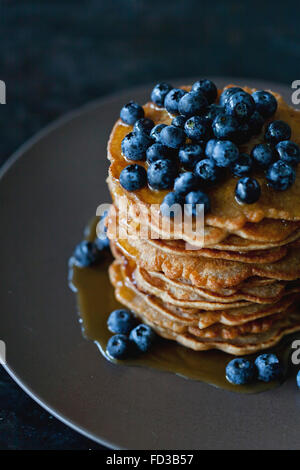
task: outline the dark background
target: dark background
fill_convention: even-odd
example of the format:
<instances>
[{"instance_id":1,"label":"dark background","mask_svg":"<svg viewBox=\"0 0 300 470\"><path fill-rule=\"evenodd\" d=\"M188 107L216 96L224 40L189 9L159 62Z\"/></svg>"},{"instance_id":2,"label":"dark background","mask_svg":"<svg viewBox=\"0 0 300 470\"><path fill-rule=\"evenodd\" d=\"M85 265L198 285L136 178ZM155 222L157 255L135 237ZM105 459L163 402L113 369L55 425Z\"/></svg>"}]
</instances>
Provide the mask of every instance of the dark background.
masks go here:
<instances>
[{"instance_id":1,"label":"dark background","mask_svg":"<svg viewBox=\"0 0 300 470\"><path fill-rule=\"evenodd\" d=\"M0 166L15 149L43 126L63 114L93 99L134 85L187 76L231 76L263 79L289 84L300 77L300 53L299 2L250 1L148 0L46 0L42 1L14 0L0 0L0 79L7 83L7 104L0 107ZM33 402L9 377L4 371L0 369L0 449L95 449L102 448L63 425Z\"/></svg>"}]
</instances>

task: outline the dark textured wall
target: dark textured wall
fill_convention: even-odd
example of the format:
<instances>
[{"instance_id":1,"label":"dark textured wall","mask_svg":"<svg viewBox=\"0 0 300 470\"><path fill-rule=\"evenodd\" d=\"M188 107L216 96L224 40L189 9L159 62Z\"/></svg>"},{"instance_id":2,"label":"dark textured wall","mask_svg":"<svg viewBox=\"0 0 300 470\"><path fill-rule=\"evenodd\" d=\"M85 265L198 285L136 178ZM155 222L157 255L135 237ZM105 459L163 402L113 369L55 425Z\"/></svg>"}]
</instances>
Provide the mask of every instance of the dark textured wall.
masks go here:
<instances>
[{"instance_id":1,"label":"dark textured wall","mask_svg":"<svg viewBox=\"0 0 300 470\"><path fill-rule=\"evenodd\" d=\"M267 79L287 83L300 78L300 54L299 3L294 1L254 1L146 0L83 0L79 1L55 0L1 0L0 5L0 78L7 84L7 104L0 107L0 165L16 147L47 123L69 110L97 97L137 84L187 76L231 76ZM97 446L63 426L36 405L1 371L0 376L0 448L88 448Z\"/></svg>"}]
</instances>

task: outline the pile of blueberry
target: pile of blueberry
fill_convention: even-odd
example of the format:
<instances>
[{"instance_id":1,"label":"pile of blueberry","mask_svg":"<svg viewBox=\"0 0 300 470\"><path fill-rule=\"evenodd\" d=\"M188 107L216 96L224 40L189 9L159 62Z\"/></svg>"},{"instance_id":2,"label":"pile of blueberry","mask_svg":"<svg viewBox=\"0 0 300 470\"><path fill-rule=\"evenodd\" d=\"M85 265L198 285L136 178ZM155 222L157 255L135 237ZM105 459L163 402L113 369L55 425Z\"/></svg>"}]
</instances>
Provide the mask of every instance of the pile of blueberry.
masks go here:
<instances>
[{"instance_id":1,"label":"pile of blueberry","mask_svg":"<svg viewBox=\"0 0 300 470\"><path fill-rule=\"evenodd\" d=\"M96 264L102 260L105 253L110 250L109 240L106 235L107 227L103 227L104 232L100 238L97 237L94 242L84 240L76 246L73 254L73 258L77 266L82 267L88 267ZM107 215L106 212L101 218L102 222Z\"/></svg>"},{"instance_id":2,"label":"pile of blueberry","mask_svg":"<svg viewBox=\"0 0 300 470\"><path fill-rule=\"evenodd\" d=\"M115 333L109 340L107 344L106 351L109 356L115 359L122 360L131 357L136 357L136 354L148 352L152 346L156 339L156 333L147 325L142 323L136 326L136 318L130 310L122 309L118 310L114 310L110 315L107 322L108 329L113 333Z\"/></svg>"},{"instance_id":3,"label":"pile of blueberry","mask_svg":"<svg viewBox=\"0 0 300 470\"><path fill-rule=\"evenodd\" d=\"M175 88L166 83L160 83L155 86L151 94L151 99L155 105L165 108L173 117L171 125L159 124L155 126L153 121L144 117L144 110L139 104L132 101L122 108L120 116L124 123L133 126L133 131L126 135L121 144L122 153L128 160L148 162L147 170L139 164L131 164L124 168L120 175L120 183L127 191L135 191L148 185L155 190L175 190L168 194L162 204L161 211L166 214L169 207L175 203L182 204L190 204L192 215L196 214L196 204L204 204L205 211L210 211L210 202L205 189L218 182L228 171L233 175L240 178L237 182L235 193L238 202L250 204L255 202L260 198L261 189L257 180L250 175L253 170L259 170L264 172L269 186L276 190L286 190L295 182L295 167L300 161L300 147L290 140L291 128L286 122L279 120L269 121L277 109L277 101L273 95L266 91L255 91L252 95L237 87L225 88L217 104L217 89L214 83L206 79L195 82L190 92ZM249 141L251 137L262 132L264 126L264 143L254 146L250 154L240 153L239 146Z\"/></svg>"}]
</instances>

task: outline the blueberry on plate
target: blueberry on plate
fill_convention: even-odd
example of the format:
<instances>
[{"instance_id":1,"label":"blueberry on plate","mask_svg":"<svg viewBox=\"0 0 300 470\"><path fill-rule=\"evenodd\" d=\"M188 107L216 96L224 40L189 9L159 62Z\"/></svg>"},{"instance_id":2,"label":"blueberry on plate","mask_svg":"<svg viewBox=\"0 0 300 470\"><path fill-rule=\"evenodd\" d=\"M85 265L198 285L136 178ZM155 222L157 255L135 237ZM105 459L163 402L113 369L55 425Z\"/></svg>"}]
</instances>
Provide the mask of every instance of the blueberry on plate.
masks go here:
<instances>
[{"instance_id":1,"label":"blueberry on plate","mask_svg":"<svg viewBox=\"0 0 300 470\"><path fill-rule=\"evenodd\" d=\"M196 163L200 161L204 156L204 147L203 143L200 143L196 144L187 144L181 147L178 154L179 160L182 166L187 170L193 170L194 167Z\"/></svg>"},{"instance_id":2,"label":"blueberry on plate","mask_svg":"<svg viewBox=\"0 0 300 470\"><path fill-rule=\"evenodd\" d=\"M270 354L266 353L260 355L256 358L255 363L258 373L258 379L265 382L269 382L273 380L279 379L282 374L282 368L278 358L275 354Z\"/></svg>"},{"instance_id":3,"label":"blueberry on plate","mask_svg":"<svg viewBox=\"0 0 300 470\"><path fill-rule=\"evenodd\" d=\"M134 191L142 188L146 186L147 182L147 173L144 167L137 164L133 164L127 166L121 171L119 179L121 186L128 191Z\"/></svg>"},{"instance_id":4,"label":"blueberry on plate","mask_svg":"<svg viewBox=\"0 0 300 470\"><path fill-rule=\"evenodd\" d=\"M289 124L284 121L280 120L275 120L277 121L272 121L267 127L265 133L265 140L270 143L275 145L276 144L280 142L280 141L289 140L291 136L291 129L289 125Z\"/></svg>"},{"instance_id":5,"label":"blueberry on plate","mask_svg":"<svg viewBox=\"0 0 300 470\"><path fill-rule=\"evenodd\" d=\"M157 124L157 125L153 127L150 133L150 137L156 142L158 142L160 139L160 134L163 128L166 127L166 124Z\"/></svg>"},{"instance_id":6,"label":"blueberry on plate","mask_svg":"<svg viewBox=\"0 0 300 470\"><path fill-rule=\"evenodd\" d=\"M253 98L255 103L256 109L260 114L262 116L266 119L267 118L269 118L276 112L277 108L277 101L275 97L270 93L266 91L261 90L253 92L252 95Z\"/></svg>"},{"instance_id":7,"label":"blueberry on plate","mask_svg":"<svg viewBox=\"0 0 300 470\"><path fill-rule=\"evenodd\" d=\"M175 154L173 150L159 142L156 142L148 148L146 152L146 159L149 164L153 163L154 161L166 159L170 159L174 158Z\"/></svg>"},{"instance_id":8,"label":"blueberry on plate","mask_svg":"<svg viewBox=\"0 0 300 470\"><path fill-rule=\"evenodd\" d=\"M205 110L208 104L207 100L204 95L200 92L189 92L184 95L180 100L178 106L178 110L180 114L189 117L202 114Z\"/></svg>"},{"instance_id":9,"label":"blueberry on plate","mask_svg":"<svg viewBox=\"0 0 300 470\"><path fill-rule=\"evenodd\" d=\"M259 145L254 146L251 152L251 155L255 164L260 167L265 169L269 167L271 163L275 161L276 157L276 152L275 154L274 150L270 144L257 144Z\"/></svg>"},{"instance_id":10,"label":"blueberry on plate","mask_svg":"<svg viewBox=\"0 0 300 470\"><path fill-rule=\"evenodd\" d=\"M241 153L243 154L240 154L237 160L232 164L231 168L233 175L238 177L249 176L253 166L253 161L251 157L247 154L245 153Z\"/></svg>"},{"instance_id":11,"label":"blueberry on plate","mask_svg":"<svg viewBox=\"0 0 300 470\"><path fill-rule=\"evenodd\" d=\"M148 183L152 189L169 189L173 187L174 181L177 175L178 171L177 165L175 165L171 160L165 159L167 160L158 160L154 162L149 165L147 173Z\"/></svg>"},{"instance_id":12,"label":"blueberry on plate","mask_svg":"<svg viewBox=\"0 0 300 470\"><path fill-rule=\"evenodd\" d=\"M231 87L224 89L224 90L220 96L219 104L224 107L227 101L234 93L238 92L243 91L242 88L238 87Z\"/></svg>"},{"instance_id":13,"label":"blueberry on plate","mask_svg":"<svg viewBox=\"0 0 300 470\"><path fill-rule=\"evenodd\" d=\"M300 370L299 370L296 377L296 380L298 388L300 389Z\"/></svg>"},{"instance_id":14,"label":"blueberry on plate","mask_svg":"<svg viewBox=\"0 0 300 470\"><path fill-rule=\"evenodd\" d=\"M126 309L119 309L112 311L108 318L107 323L108 328L112 333L129 334L136 324L136 320L132 312Z\"/></svg>"},{"instance_id":15,"label":"blueberry on plate","mask_svg":"<svg viewBox=\"0 0 300 470\"><path fill-rule=\"evenodd\" d=\"M199 179L196 175L189 171L181 173L176 179L174 185L174 189L176 193L184 195L199 188Z\"/></svg>"},{"instance_id":16,"label":"blueberry on plate","mask_svg":"<svg viewBox=\"0 0 300 470\"><path fill-rule=\"evenodd\" d=\"M212 157L218 167L226 168L233 164L237 160L239 156L239 151L236 145L232 142L228 140L218 141L214 146L212 153Z\"/></svg>"},{"instance_id":17,"label":"blueberry on plate","mask_svg":"<svg viewBox=\"0 0 300 470\"><path fill-rule=\"evenodd\" d=\"M131 132L124 137L121 144L121 149L124 156L128 159L137 161L141 160L145 160L146 156L146 151L148 147L152 144L152 139L147 135L143 133L135 133Z\"/></svg>"},{"instance_id":18,"label":"blueberry on plate","mask_svg":"<svg viewBox=\"0 0 300 470\"><path fill-rule=\"evenodd\" d=\"M254 100L250 94L243 91L238 91L230 96L226 101L225 105L225 109L226 113L235 117L239 121L244 121L250 118L255 109L255 104Z\"/></svg>"},{"instance_id":19,"label":"blueberry on plate","mask_svg":"<svg viewBox=\"0 0 300 470\"><path fill-rule=\"evenodd\" d=\"M151 93L151 99L157 106L161 107L164 105L164 101L167 94L171 91L173 87L170 84L163 82L156 84Z\"/></svg>"},{"instance_id":20,"label":"blueberry on plate","mask_svg":"<svg viewBox=\"0 0 300 470\"><path fill-rule=\"evenodd\" d=\"M259 198L261 193L261 189L259 184L256 179L249 177L244 177L239 180L236 186L235 193L237 201L241 203L251 204L256 202Z\"/></svg>"},{"instance_id":21,"label":"blueberry on plate","mask_svg":"<svg viewBox=\"0 0 300 470\"><path fill-rule=\"evenodd\" d=\"M199 141L208 139L210 136L210 124L209 120L203 117L197 116L193 116L186 121L184 129L187 136L188 137L192 140Z\"/></svg>"},{"instance_id":22,"label":"blueberry on plate","mask_svg":"<svg viewBox=\"0 0 300 470\"><path fill-rule=\"evenodd\" d=\"M182 214L182 208L184 201L183 197L179 192L175 190L175 192L171 192L166 195L163 200L160 206L160 210L161 214L165 217L173 218L177 216Z\"/></svg>"},{"instance_id":23,"label":"blueberry on plate","mask_svg":"<svg viewBox=\"0 0 300 470\"><path fill-rule=\"evenodd\" d=\"M78 266L85 267L91 266L95 264L100 260L101 254L96 245L92 242L84 240L85 241L80 242L75 248L73 256L74 256L75 261Z\"/></svg>"},{"instance_id":24,"label":"blueberry on plate","mask_svg":"<svg viewBox=\"0 0 300 470\"><path fill-rule=\"evenodd\" d=\"M203 184L210 184L215 183L218 179L220 174L220 170L212 159L204 159L202 160L196 164L194 171L197 176Z\"/></svg>"},{"instance_id":25,"label":"blueberry on plate","mask_svg":"<svg viewBox=\"0 0 300 470\"><path fill-rule=\"evenodd\" d=\"M296 173L293 167L281 160L280 160L271 165L266 172L266 176L269 186L276 190L282 191L286 190L293 185L296 177Z\"/></svg>"},{"instance_id":26,"label":"blueberry on plate","mask_svg":"<svg viewBox=\"0 0 300 470\"><path fill-rule=\"evenodd\" d=\"M239 124L235 117L229 115L219 114L214 120L212 124L212 129L214 134L217 139L226 140L230 140L235 141L237 133L239 128Z\"/></svg>"},{"instance_id":27,"label":"blueberry on plate","mask_svg":"<svg viewBox=\"0 0 300 470\"><path fill-rule=\"evenodd\" d=\"M175 88L168 92L168 93L165 98L164 102L164 106L170 114L177 114L178 112L178 105L181 98L187 93L186 91L182 89Z\"/></svg>"},{"instance_id":28,"label":"blueberry on plate","mask_svg":"<svg viewBox=\"0 0 300 470\"><path fill-rule=\"evenodd\" d=\"M215 145L218 141L217 139L210 139L207 143L205 149L205 155L210 158L212 157L213 150Z\"/></svg>"},{"instance_id":29,"label":"blueberry on plate","mask_svg":"<svg viewBox=\"0 0 300 470\"><path fill-rule=\"evenodd\" d=\"M261 115L256 109L251 116L248 122L248 124L251 136L252 135L258 135L262 130L262 128L264 124L264 119Z\"/></svg>"},{"instance_id":30,"label":"blueberry on plate","mask_svg":"<svg viewBox=\"0 0 300 470\"><path fill-rule=\"evenodd\" d=\"M147 118L141 118L135 122L133 130L136 133L141 132L149 135L151 130L154 126L154 122L151 119Z\"/></svg>"},{"instance_id":31,"label":"blueberry on plate","mask_svg":"<svg viewBox=\"0 0 300 470\"><path fill-rule=\"evenodd\" d=\"M228 363L226 367L226 379L231 383L235 385L242 385L250 383L255 379L256 373L254 365L248 360L244 358L235 358Z\"/></svg>"},{"instance_id":32,"label":"blueberry on plate","mask_svg":"<svg viewBox=\"0 0 300 470\"><path fill-rule=\"evenodd\" d=\"M132 350L132 346L130 341L126 335L122 334L116 334L109 339L106 347L106 351L108 355L114 359L124 359L128 358L131 354Z\"/></svg>"},{"instance_id":33,"label":"blueberry on plate","mask_svg":"<svg viewBox=\"0 0 300 470\"><path fill-rule=\"evenodd\" d=\"M121 110L120 115L120 117L123 121L124 122L129 125L133 125L137 120L144 117L144 111L142 107L137 103L133 101L130 101L129 103L124 106Z\"/></svg>"},{"instance_id":34,"label":"blueberry on plate","mask_svg":"<svg viewBox=\"0 0 300 470\"><path fill-rule=\"evenodd\" d=\"M192 89L193 92L202 92L206 98L209 104L213 103L216 100L217 96L217 88L215 84L210 80L206 79L201 79L193 84Z\"/></svg>"},{"instance_id":35,"label":"blueberry on plate","mask_svg":"<svg viewBox=\"0 0 300 470\"><path fill-rule=\"evenodd\" d=\"M208 107L204 116L206 118L210 121L212 122L216 117L220 115L225 114L225 110L224 107L221 106L213 103Z\"/></svg>"},{"instance_id":36,"label":"blueberry on plate","mask_svg":"<svg viewBox=\"0 0 300 470\"><path fill-rule=\"evenodd\" d=\"M280 160L292 165L297 165L300 161L300 147L295 143L289 140L279 142L276 146L276 149L278 153Z\"/></svg>"},{"instance_id":37,"label":"blueberry on plate","mask_svg":"<svg viewBox=\"0 0 300 470\"><path fill-rule=\"evenodd\" d=\"M190 216L197 216L201 214L204 209L204 214L205 214L210 211L210 200L207 194L206 194L200 190L196 190L191 192L186 195L185 200L185 212Z\"/></svg>"},{"instance_id":38,"label":"blueberry on plate","mask_svg":"<svg viewBox=\"0 0 300 470\"><path fill-rule=\"evenodd\" d=\"M187 120L186 116L180 115L179 115L175 117L174 118L171 123L172 126L179 127L183 129L186 121Z\"/></svg>"},{"instance_id":39,"label":"blueberry on plate","mask_svg":"<svg viewBox=\"0 0 300 470\"><path fill-rule=\"evenodd\" d=\"M179 148L182 144L183 145L186 139L183 129L171 125L165 127L161 130L160 137L160 142L168 147L175 149Z\"/></svg>"},{"instance_id":40,"label":"blueberry on plate","mask_svg":"<svg viewBox=\"0 0 300 470\"><path fill-rule=\"evenodd\" d=\"M156 339L156 335L154 331L153 331L151 327L145 324L140 324L131 331L130 335L130 339L141 352L145 352L149 351Z\"/></svg>"}]
</instances>

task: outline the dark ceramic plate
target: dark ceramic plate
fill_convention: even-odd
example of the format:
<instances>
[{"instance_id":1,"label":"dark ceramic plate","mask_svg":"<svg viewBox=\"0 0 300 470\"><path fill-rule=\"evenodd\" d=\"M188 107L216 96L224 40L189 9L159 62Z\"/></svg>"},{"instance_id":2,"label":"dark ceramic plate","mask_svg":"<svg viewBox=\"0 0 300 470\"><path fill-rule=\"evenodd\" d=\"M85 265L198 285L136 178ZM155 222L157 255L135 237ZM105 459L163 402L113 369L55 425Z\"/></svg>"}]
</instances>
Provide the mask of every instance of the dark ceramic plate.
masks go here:
<instances>
[{"instance_id":1,"label":"dark ceramic plate","mask_svg":"<svg viewBox=\"0 0 300 470\"><path fill-rule=\"evenodd\" d=\"M7 343L7 371L35 400L64 422L94 440L114 448L145 449L193 449L242 448L261 449L300 448L300 395L292 378L278 389L255 395L241 395L218 389L203 383L187 380L171 374L135 367L120 367L110 364L102 357L94 344L83 339L77 319L75 297L67 286L67 263L74 246L81 238L84 225L94 214L98 204L110 201L105 182L107 170L106 145L109 133L122 105L131 99L144 103L149 95L150 87L144 87L107 98L73 113L38 135L17 152L2 171L0 183L1 259L0 282L0 338ZM283 93L288 100L292 90L275 84L258 83L258 87L270 87ZM237 83L255 84L250 80L234 80ZM232 80L216 80L219 86ZM189 78L179 83L192 83Z\"/></svg>"}]
</instances>

